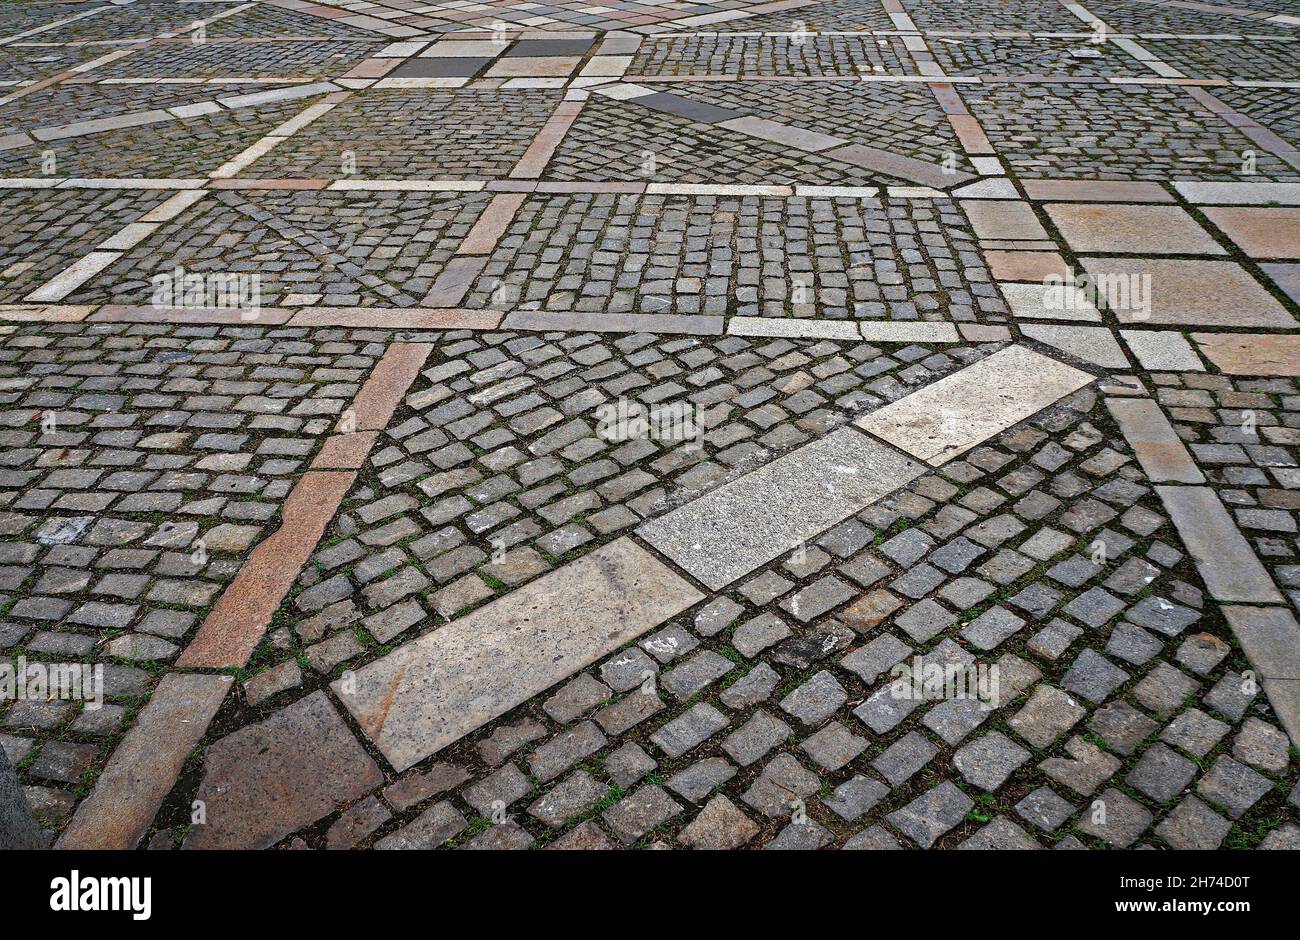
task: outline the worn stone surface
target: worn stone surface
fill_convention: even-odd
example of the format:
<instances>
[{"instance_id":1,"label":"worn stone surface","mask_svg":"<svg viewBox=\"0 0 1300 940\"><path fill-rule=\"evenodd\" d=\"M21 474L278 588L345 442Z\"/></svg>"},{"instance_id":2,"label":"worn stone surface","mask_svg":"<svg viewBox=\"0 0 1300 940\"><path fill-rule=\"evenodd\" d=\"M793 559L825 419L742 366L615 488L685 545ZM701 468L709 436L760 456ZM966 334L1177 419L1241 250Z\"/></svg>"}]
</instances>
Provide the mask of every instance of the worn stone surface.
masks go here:
<instances>
[{"instance_id":1,"label":"worn stone surface","mask_svg":"<svg viewBox=\"0 0 1300 940\"><path fill-rule=\"evenodd\" d=\"M383 781L381 771L361 747L326 697L319 691L273 714L268 720L247 727L214 743L207 751L204 776L196 797L206 804L208 824L196 827L185 842L190 848L266 848L288 834L327 815L343 803L360 797Z\"/></svg>"}]
</instances>

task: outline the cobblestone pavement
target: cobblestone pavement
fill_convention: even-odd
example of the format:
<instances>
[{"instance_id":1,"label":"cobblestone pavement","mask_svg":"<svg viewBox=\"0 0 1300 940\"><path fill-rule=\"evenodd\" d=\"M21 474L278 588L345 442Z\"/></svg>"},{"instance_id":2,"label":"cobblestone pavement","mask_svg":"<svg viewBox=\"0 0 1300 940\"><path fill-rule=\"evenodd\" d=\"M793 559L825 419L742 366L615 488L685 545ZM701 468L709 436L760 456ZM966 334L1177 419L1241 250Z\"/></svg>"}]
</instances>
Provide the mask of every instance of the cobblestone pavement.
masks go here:
<instances>
[{"instance_id":1,"label":"cobblestone pavement","mask_svg":"<svg viewBox=\"0 0 1300 940\"><path fill-rule=\"evenodd\" d=\"M50 843L63 848L1300 849L1300 152L1300 11L1288 0L1204 4L1039 0L720 0L675 4L230 0L177 4L17 1L0 7L0 691L0 742Z\"/></svg>"}]
</instances>

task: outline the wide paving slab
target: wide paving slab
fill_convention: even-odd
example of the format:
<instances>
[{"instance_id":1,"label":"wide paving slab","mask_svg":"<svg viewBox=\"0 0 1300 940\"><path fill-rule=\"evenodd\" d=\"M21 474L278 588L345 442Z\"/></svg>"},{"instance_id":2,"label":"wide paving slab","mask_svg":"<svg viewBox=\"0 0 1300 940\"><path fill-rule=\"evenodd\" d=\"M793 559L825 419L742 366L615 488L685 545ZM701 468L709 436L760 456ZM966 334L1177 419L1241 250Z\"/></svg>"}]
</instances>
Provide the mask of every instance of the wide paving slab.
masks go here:
<instances>
[{"instance_id":1,"label":"wide paving slab","mask_svg":"<svg viewBox=\"0 0 1300 940\"><path fill-rule=\"evenodd\" d=\"M1094 376L1049 357L1020 346L1011 346L856 421L856 425L933 466L941 465L1091 382Z\"/></svg>"},{"instance_id":2,"label":"wide paving slab","mask_svg":"<svg viewBox=\"0 0 1300 940\"><path fill-rule=\"evenodd\" d=\"M633 541L624 537L460 619L428 633L331 685L357 722L396 770L402 771L703 599L702 594Z\"/></svg>"},{"instance_id":3,"label":"wide paving slab","mask_svg":"<svg viewBox=\"0 0 1300 940\"><path fill-rule=\"evenodd\" d=\"M711 588L721 588L834 525L919 476L925 468L888 447L846 427L803 446L754 471L640 527L636 533Z\"/></svg>"}]
</instances>

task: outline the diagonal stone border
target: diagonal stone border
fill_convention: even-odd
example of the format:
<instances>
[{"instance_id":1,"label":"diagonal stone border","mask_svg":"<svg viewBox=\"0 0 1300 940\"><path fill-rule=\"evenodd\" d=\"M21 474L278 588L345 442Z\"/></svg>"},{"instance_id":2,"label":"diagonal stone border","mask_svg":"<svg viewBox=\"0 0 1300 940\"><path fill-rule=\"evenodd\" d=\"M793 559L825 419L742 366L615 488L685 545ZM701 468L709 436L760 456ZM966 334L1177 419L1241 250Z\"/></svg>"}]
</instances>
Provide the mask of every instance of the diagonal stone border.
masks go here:
<instances>
[{"instance_id":1,"label":"diagonal stone border","mask_svg":"<svg viewBox=\"0 0 1300 940\"><path fill-rule=\"evenodd\" d=\"M396 343L390 345L342 418L334 436L326 440L321 461L349 467L308 470L295 484L284 503L282 527L258 546L220 597L177 663L177 667L221 669L245 665L316 546L356 478L354 469L363 463L375 439L373 434L352 438L355 432L377 432L383 429L431 351L429 343Z\"/></svg>"}]
</instances>

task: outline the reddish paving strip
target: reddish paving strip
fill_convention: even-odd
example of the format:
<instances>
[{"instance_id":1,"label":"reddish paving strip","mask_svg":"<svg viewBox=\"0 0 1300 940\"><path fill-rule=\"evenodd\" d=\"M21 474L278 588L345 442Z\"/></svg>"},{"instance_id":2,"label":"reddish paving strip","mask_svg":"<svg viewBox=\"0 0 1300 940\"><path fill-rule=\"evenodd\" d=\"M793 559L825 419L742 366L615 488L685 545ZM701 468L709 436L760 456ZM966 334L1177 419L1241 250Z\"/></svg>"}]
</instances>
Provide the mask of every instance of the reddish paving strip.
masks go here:
<instances>
[{"instance_id":1,"label":"reddish paving strip","mask_svg":"<svg viewBox=\"0 0 1300 940\"><path fill-rule=\"evenodd\" d=\"M139 844L178 776L186 759L200 741L234 681L228 676L170 674L163 678L134 725L113 755L90 796L82 802L55 847L69 849L133 849Z\"/></svg>"},{"instance_id":2,"label":"reddish paving strip","mask_svg":"<svg viewBox=\"0 0 1300 940\"><path fill-rule=\"evenodd\" d=\"M431 344L394 343L390 345L340 421L342 432L328 439L309 471L298 480L285 501L282 526L255 549L211 611L195 637L177 661L177 666L195 668L224 668L244 666L257 645L356 478L356 473L320 469L329 466L352 469L361 467L379 431L385 427L431 351Z\"/></svg>"},{"instance_id":3,"label":"reddish paving strip","mask_svg":"<svg viewBox=\"0 0 1300 940\"><path fill-rule=\"evenodd\" d=\"M87 318L92 321L150 324L196 324L247 325L254 322L263 325L278 325L286 323L292 314L290 309L269 307L254 309L244 308L184 308L118 305L106 305Z\"/></svg>"},{"instance_id":4,"label":"reddish paving strip","mask_svg":"<svg viewBox=\"0 0 1300 940\"><path fill-rule=\"evenodd\" d=\"M1192 337L1200 349L1220 371L1233 375L1266 376L1300 376L1300 336L1264 334L1223 334L1193 333Z\"/></svg>"},{"instance_id":5,"label":"reddish paving strip","mask_svg":"<svg viewBox=\"0 0 1300 940\"><path fill-rule=\"evenodd\" d=\"M203 623L194 639L176 662L179 667L219 669L244 666L264 634L273 616L316 546L346 493L356 478L354 473L309 471L296 484L287 497L283 510L283 524L276 532L257 546Z\"/></svg>"},{"instance_id":6,"label":"reddish paving strip","mask_svg":"<svg viewBox=\"0 0 1300 940\"><path fill-rule=\"evenodd\" d=\"M456 254L469 255L481 255L490 254L505 233L510 224L527 197L522 193L512 193L495 195L457 250Z\"/></svg>"},{"instance_id":7,"label":"reddish paving strip","mask_svg":"<svg viewBox=\"0 0 1300 940\"><path fill-rule=\"evenodd\" d=\"M313 470L356 470L363 466L366 458L378 435L379 431L357 431L352 433L335 434L326 439L320 451L309 467Z\"/></svg>"},{"instance_id":8,"label":"reddish paving strip","mask_svg":"<svg viewBox=\"0 0 1300 940\"><path fill-rule=\"evenodd\" d=\"M537 134L534 140L510 174L511 179L538 179L581 111L583 103L566 101L560 104L552 116Z\"/></svg>"},{"instance_id":9,"label":"reddish paving strip","mask_svg":"<svg viewBox=\"0 0 1300 940\"><path fill-rule=\"evenodd\" d=\"M369 308L314 308L301 310L293 315L289 322L290 326L313 326L391 329L495 329L501 321L502 313L489 310Z\"/></svg>"},{"instance_id":10,"label":"reddish paving strip","mask_svg":"<svg viewBox=\"0 0 1300 940\"><path fill-rule=\"evenodd\" d=\"M417 343L393 343L386 351L357 395L349 410L352 414L352 426L340 430L368 430L381 431L386 427L402 397L416 377L433 348L431 344ZM348 420L347 412L339 424Z\"/></svg>"}]
</instances>

